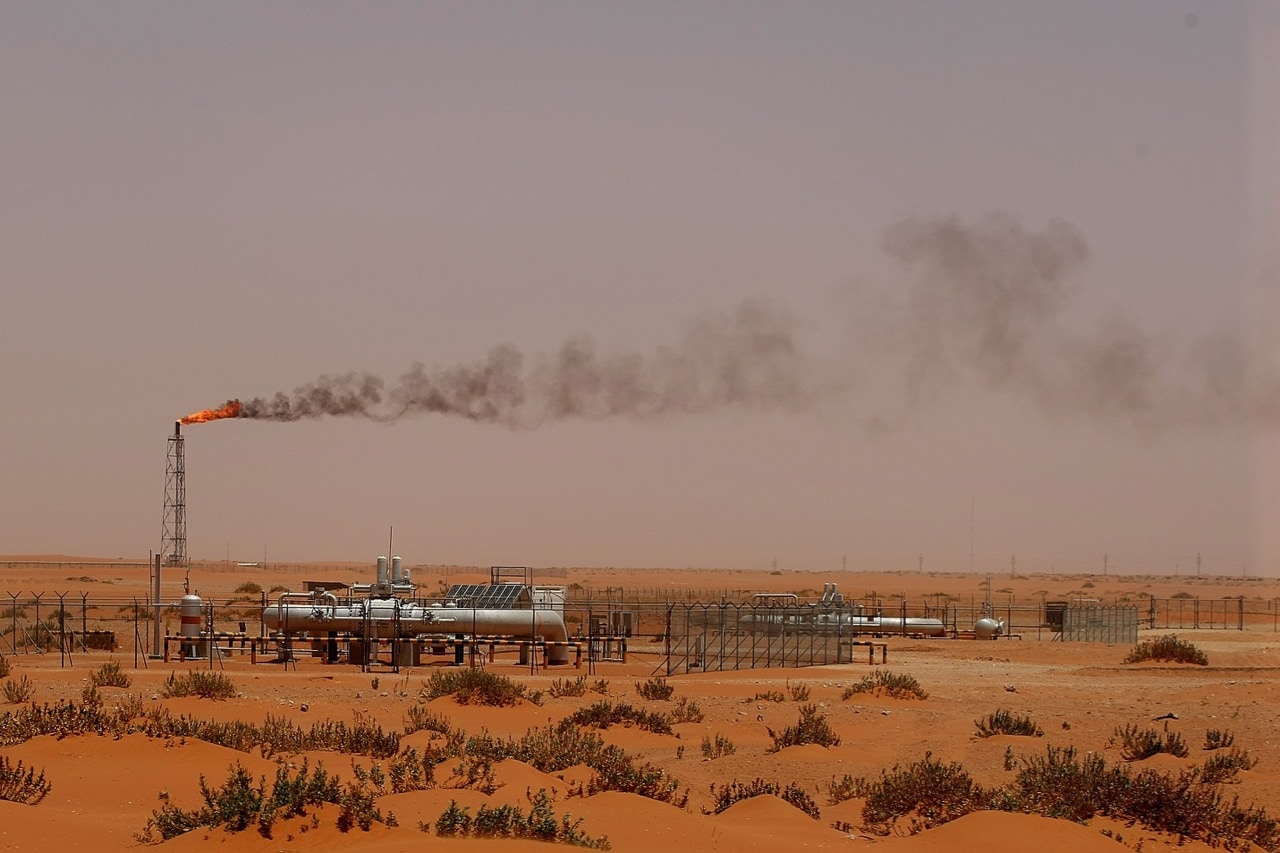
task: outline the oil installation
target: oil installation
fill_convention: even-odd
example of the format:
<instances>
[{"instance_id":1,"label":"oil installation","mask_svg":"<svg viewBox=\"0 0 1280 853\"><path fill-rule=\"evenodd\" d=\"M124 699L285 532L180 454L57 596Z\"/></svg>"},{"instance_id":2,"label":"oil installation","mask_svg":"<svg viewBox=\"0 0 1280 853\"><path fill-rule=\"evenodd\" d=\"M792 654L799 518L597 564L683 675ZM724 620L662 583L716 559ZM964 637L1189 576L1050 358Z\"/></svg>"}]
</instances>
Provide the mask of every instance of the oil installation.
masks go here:
<instances>
[{"instance_id":1,"label":"oil installation","mask_svg":"<svg viewBox=\"0 0 1280 853\"><path fill-rule=\"evenodd\" d=\"M518 644L523 664L539 645L543 647L548 665L568 665L572 648L562 612L554 607L540 608L534 600L535 589L527 578L518 582L504 581L496 568L491 585L455 585L443 601L427 602L413 599L414 586L400 557L378 556L375 582L351 586L344 598L322 588L306 592L283 592L276 603L264 607L263 624L282 641L309 640L332 662L338 661L340 643L346 646L348 663L369 666L379 663L383 650L388 651L393 666L417 666L424 651L442 654L451 646L460 664L464 648L482 645Z\"/></svg>"}]
</instances>

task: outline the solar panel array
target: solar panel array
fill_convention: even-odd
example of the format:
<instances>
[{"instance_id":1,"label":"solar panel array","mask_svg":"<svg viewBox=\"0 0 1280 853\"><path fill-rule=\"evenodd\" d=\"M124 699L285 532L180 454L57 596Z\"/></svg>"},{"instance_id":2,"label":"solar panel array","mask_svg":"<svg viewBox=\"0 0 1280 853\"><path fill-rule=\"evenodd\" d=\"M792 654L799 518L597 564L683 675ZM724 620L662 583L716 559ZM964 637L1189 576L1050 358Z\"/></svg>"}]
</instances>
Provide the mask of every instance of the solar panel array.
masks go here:
<instances>
[{"instance_id":1,"label":"solar panel array","mask_svg":"<svg viewBox=\"0 0 1280 853\"><path fill-rule=\"evenodd\" d=\"M455 584L448 589L447 598L455 602L457 606L466 607L501 609L513 609L530 601L526 585L515 583L502 583L500 584Z\"/></svg>"}]
</instances>

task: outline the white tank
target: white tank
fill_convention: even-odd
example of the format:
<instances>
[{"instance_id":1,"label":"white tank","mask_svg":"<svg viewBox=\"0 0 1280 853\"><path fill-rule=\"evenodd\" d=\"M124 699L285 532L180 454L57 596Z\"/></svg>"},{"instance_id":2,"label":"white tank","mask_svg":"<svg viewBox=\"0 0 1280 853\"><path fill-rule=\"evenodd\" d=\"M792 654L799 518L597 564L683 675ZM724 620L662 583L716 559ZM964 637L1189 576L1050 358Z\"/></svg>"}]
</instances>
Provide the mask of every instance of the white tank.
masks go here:
<instances>
[{"instance_id":1,"label":"white tank","mask_svg":"<svg viewBox=\"0 0 1280 853\"><path fill-rule=\"evenodd\" d=\"M393 555L391 563L391 579L392 583L400 583L403 579L402 557Z\"/></svg>"},{"instance_id":2,"label":"white tank","mask_svg":"<svg viewBox=\"0 0 1280 853\"><path fill-rule=\"evenodd\" d=\"M377 559L377 584L386 586L389 582L388 575L388 562L386 556L380 555Z\"/></svg>"},{"instance_id":3,"label":"white tank","mask_svg":"<svg viewBox=\"0 0 1280 853\"><path fill-rule=\"evenodd\" d=\"M974 626L975 638L981 640L993 640L1003 634L1003 622L993 618L987 617L977 621Z\"/></svg>"}]
</instances>

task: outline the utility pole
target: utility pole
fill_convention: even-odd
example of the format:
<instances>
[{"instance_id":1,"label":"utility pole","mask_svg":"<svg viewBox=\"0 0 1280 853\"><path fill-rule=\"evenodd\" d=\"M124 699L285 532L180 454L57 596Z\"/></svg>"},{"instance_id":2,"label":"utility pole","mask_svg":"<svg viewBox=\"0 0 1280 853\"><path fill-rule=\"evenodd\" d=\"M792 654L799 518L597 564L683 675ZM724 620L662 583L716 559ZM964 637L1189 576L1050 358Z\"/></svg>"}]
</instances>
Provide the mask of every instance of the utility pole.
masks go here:
<instances>
[{"instance_id":1,"label":"utility pole","mask_svg":"<svg viewBox=\"0 0 1280 853\"><path fill-rule=\"evenodd\" d=\"M1196 562L1196 575L1198 578L1201 576L1202 562L1202 558L1200 553L1197 553Z\"/></svg>"},{"instance_id":2,"label":"utility pole","mask_svg":"<svg viewBox=\"0 0 1280 853\"><path fill-rule=\"evenodd\" d=\"M1016 576L1016 555L1011 555L1011 576Z\"/></svg>"},{"instance_id":3,"label":"utility pole","mask_svg":"<svg viewBox=\"0 0 1280 853\"><path fill-rule=\"evenodd\" d=\"M921 552L918 557L918 571L922 573L923 571L923 555Z\"/></svg>"},{"instance_id":4,"label":"utility pole","mask_svg":"<svg viewBox=\"0 0 1280 853\"><path fill-rule=\"evenodd\" d=\"M1109 567L1109 554L1104 553L1103 565L1104 569L1104 577L1107 576Z\"/></svg>"}]
</instances>

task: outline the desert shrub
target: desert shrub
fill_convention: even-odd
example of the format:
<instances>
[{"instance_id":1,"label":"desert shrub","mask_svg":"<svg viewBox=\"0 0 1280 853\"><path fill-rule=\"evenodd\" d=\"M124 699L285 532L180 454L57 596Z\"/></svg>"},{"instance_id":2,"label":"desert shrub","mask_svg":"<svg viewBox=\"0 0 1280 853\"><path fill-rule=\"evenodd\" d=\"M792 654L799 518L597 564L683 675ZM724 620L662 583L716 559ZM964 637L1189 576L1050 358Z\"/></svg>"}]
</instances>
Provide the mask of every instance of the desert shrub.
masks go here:
<instances>
[{"instance_id":1,"label":"desert shrub","mask_svg":"<svg viewBox=\"0 0 1280 853\"><path fill-rule=\"evenodd\" d=\"M261 593L264 589L258 583L250 581L246 581L235 588L233 592L236 594L247 594L256 595Z\"/></svg>"},{"instance_id":2,"label":"desert shrub","mask_svg":"<svg viewBox=\"0 0 1280 853\"><path fill-rule=\"evenodd\" d=\"M447 718L421 703L416 703L408 707L404 734L408 735L421 730L428 730L448 736L452 729Z\"/></svg>"},{"instance_id":3,"label":"desert shrub","mask_svg":"<svg viewBox=\"0 0 1280 853\"><path fill-rule=\"evenodd\" d=\"M903 768L897 765L882 773L878 781L867 783L854 782L855 795L866 797L862 815L867 827L878 834L888 835L898 819L909 818L908 831L912 834L950 821L976 810L987 808L992 798L990 793L976 784L959 763L944 764L933 759L930 752L924 758Z\"/></svg>"},{"instance_id":4,"label":"desert shrub","mask_svg":"<svg viewBox=\"0 0 1280 853\"><path fill-rule=\"evenodd\" d=\"M808 685L800 684L793 685L788 681L786 686L790 700L797 702L807 702L810 697L810 688Z\"/></svg>"},{"instance_id":5,"label":"desert shrub","mask_svg":"<svg viewBox=\"0 0 1280 853\"><path fill-rule=\"evenodd\" d=\"M591 691L600 695L608 695L610 691L609 683L607 679L600 678L596 680L590 687Z\"/></svg>"},{"instance_id":6,"label":"desert shrub","mask_svg":"<svg viewBox=\"0 0 1280 853\"><path fill-rule=\"evenodd\" d=\"M769 701L779 703L786 701L786 697L782 692L774 690L759 692L755 693L753 697L745 701L749 703L757 701Z\"/></svg>"},{"instance_id":7,"label":"desert shrub","mask_svg":"<svg viewBox=\"0 0 1280 853\"><path fill-rule=\"evenodd\" d=\"M1126 761L1135 761L1144 759L1160 753L1165 753L1180 757L1187 757L1190 751L1178 732L1168 732L1160 733L1153 729L1140 729L1135 725L1130 724L1116 729L1112 739L1112 745L1118 745Z\"/></svg>"},{"instance_id":8,"label":"desert shrub","mask_svg":"<svg viewBox=\"0 0 1280 853\"><path fill-rule=\"evenodd\" d=\"M704 714L697 702L682 696L677 701L669 716L670 722L674 724L679 723L691 723L703 722Z\"/></svg>"},{"instance_id":9,"label":"desert shrub","mask_svg":"<svg viewBox=\"0 0 1280 853\"><path fill-rule=\"evenodd\" d=\"M825 715L819 711L815 705L809 704L802 706L797 724L778 732L768 727L768 732L774 743L766 752L775 753L786 747L812 743L827 747L838 746L841 742L839 737L830 726Z\"/></svg>"},{"instance_id":10,"label":"desert shrub","mask_svg":"<svg viewBox=\"0 0 1280 853\"><path fill-rule=\"evenodd\" d=\"M11 664L3 654L0 654L0 678L8 678L11 673Z\"/></svg>"},{"instance_id":11,"label":"desert shrub","mask_svg":"<svg viewBox=\"0 0 1280 853\"><path fill-rule=\"evenodd\" d=\"M849 774L845 774L837 780L834 776L828 786L828 805L836 805L856 797L865 796L866 790L866 784L864 780L854 777Z\"/></svg>"},{"instance_id":12,"label":"desert shrub","mask_svg":"<svg viewBox=\"0 0 1280 853\"><path fill-rule=\"evenodd\" d=\"M587 681L586 676L580 676L574 679L555 679L548 690L548 694L551 698L580 697L585 695L587 688Z\"/></svg>"},{"instance_id":13,"label":"desert shrub","mask_svg":"<svg viewBox=\"0 0 1280 853\"><path fill-rule=\"evenodd\" d=\"M172 671L160 693L165 697L169 698L193 696L218 700L223 700L234 697L237 691L230 677L221 672L200 670L195 670L180 676Z\"/></svg>"},{"instance_id":14,"label":"desert shrub","mask_svg":"<svg viewBox=\"0 0 1280 853\"><path fill-rule=\"evenodd\" d=\"M704 757L710 761L727 755L735 754L736 748L732 741L718 732L713 740L710 736L703 736L701 744L701 750Z\"/></svg>"},{"instance_id":15,"label":"desert shrub","mask_svg":"<svg viewBox=\"0 0 1280 853\"><path fill-rule=\"evenodd\" d=\"M441 814L434 823L436 834L443 837L449 837L466 835L471 829L472 820L468 808L458 804L455 800L451 800L449 806ZM428 831L432 825L420 823L419 827L421 831Z\"/></svg>"},{"instance_id":16,"label":"desert shrub","mask_svg":"<svg viewBox=\"0 0 1280 853\"><path fill-rule=\"evenodd\" d=\"M975 720L978 736L984 738L999 735L1011 735L1039 737L1043 735L1041 728L1029 717L1014 715L1010 711L1001 709L980 720Z\"/></svg>"},{"instance_id":17,"label":"desert shrub","mask_svg":"<svg viewBox=\"0 0 1280 853\"><path fill-rule=\"evenodd\" d=\"M1221 784L1235 781L1240 771L1252 769L1257 763L1257 759L1251 756L1248 751L1232 746L1229 750L1217 752L1205 761L1201 769L1201 775L1202 781L1208 784Z\"/></svg>"},{"instance_id":18,"label":"desert shrub","mask_svg":"<svg viewBox=\"0 0 1280 853\"><path fill-rule=\"evenodd\" d=\"M745 784L735 780L722 786L712 783L710 789L714 803L712 809L703 809L704 814L720 814L737 802L763 795L772 795L777 796L805 813L815 820L821 820L819 807L813 799L792 781L784 788L775 782L757 778L750 783Z\"/></svg>"},{"instance_id":19,"label":"desert shrub","mask_svg":"<svg viewBox=\"0 0 1280 853\"><path fill-rule=\"evenodd\" d=\"M1234 745L1234 734L1228 730L1222 730L1215 729L1206 731L1204 750L1213 750L1231 747Z\"/></svg>"},{"instance_id":20,"label":"desert shrub","mask_svg":"<svg viewBox=\"0 0 1280 853\"><path fill-rule=\"evenodd\" d=\"M661 701L668 700L674 695L674 686L668 684L665 678L654 677L644 682L636 682L635 687L636 691L643 699L651 701Z\"/></svg>"},{"instance_id":21,"label":"desert shrub","mask_svg":"<svg viewBox=\"0 0 1280 853\"><path fill-rule=\"evenodd\" d=\"M1108 768L1102 755L1091 752L1079 757L1074 747L1060 748L1048 747L1045 755L1024 759L1023 765L1011 786L1003 806L1007 810L1020 811L1081 822L1097 814L1103 803L1114 802L1124 787L1125 777L1122 771Z\"/></svg>"},{"instance_id":22,"label":"desert shrub","mask_svg":"<svg viewBox=\"0 0 1280 853\"><path fill-rule=\"evenodd\" d=\"M421 694L424 698L431 699L447 695L452 696L460 704L505 707L514 706L523 698L532 698L526 695L526 687L504 676L477 669L436 670L425 682Z\"/></svg>"},{"instance_id":23,"label":"desert shrub","mask_svg":"<svg viewBox=\"0 0 1280 853\"><path fill-rule=\"evenodd\" d=\"M0 800L29 805L35 805L45 799L53 785L45 779L43 770L37 775L34 768L27 768L24 773L23 763L19 761L14 766L6 756L0 755Z\"/></svg>"},{"instance_id":24,"label":"desert shrub","mask_svg":"<svg viewBox=\"0 0 1280 853\"><path fill-rule=\"evenodd\" d=\"M567 813L558 819L554 813L552 796L544 789L540 789L536 794L529 795L531 806L527 815L517 806L508 804L494 807L482 803L473 819L468 809L453 801L434 823L436 834L441 836L510 837L562 843L591 849L610 850L610 845L606 836L594 838L580 831L582 819L573 821ZM419 827L422 831L429 831L433 825L420 822Z\"/></svg>"},{"instance_id":25,"label":"desert shrub","mask_svg":"<svg viewBox=\"0 0 1280 853\"><path fill-rule=\"evenodd\" d=\"M859 682L845 689L842 695L842 700L847 700L853 696L862 693L871 693L898 699L926 699L928 695L912 675L895 673L882 670L875 670L862 678Z\"/></svg>"},{"instance_id":26,"label":"desert shrub","mask_svg":"<svg viewBox=\"0 0 1280 853\"><path fill-rule=\"evenodd\" d=\"M626 703L615 704L604 699L573 713L565 720L574 724L604 729L616 724L635 727L660 734L672 734L671 719L666 714L638 709Z\"/></svg>"},{"instance_id":27,"label":"desert shrub","mask_svg":"<svg viewBox=\"0 0 1280 853\"><path fill-rule=\"evenodd\" d=\"M153 841L157 833L163 841L199 827L221 827L230 832L240 832L256 824L263 837L270 838L273 825L278 818L306 815L309 806L330 803L338 806L337 826L344 832L356 825L367 831L374 822L388 822L373 804L373 796L362 781L354 781L343 786L338 778L329 774L321 767L310 770L306 760L294 775L287 766L280 765L269 794L262 777L256 783L244 767L236 763L230 770L226 781L221 787L211 787L202 775L199 783L203 806L194 810L183 810L167 802L154 813L136 839L145 843Z\"/></svg>"},{"instance_id":28,"label":"desert shrub","mask_svg":"<svg viewBox=\"0 0 1280 853\"><path fill-rule=\"evenodd\" d=\"M34 695L35 686L25 674L17 680L12 679L6 680L3 686L3 691L7 702L11 704L18 704L26 702Z\"/></svg>"},{"instance_id":29,"label":"desert shrub","mask_svg":"<svg viewBox=\"0 0 1280 853\"><path fill-rule=\"evenodd\" d=\"M131 680L127 674L122 671L118 662L114 661L105 662L96 672L90 674L90 684L95 687L115 687L128 688L131 684Z\"/></svg>"},{"instance_id":30,"label":"desert shrub","mask_svg":"<svg viewBox=\"0 0 1280 853\"><path fill-rule=\"evenodd\" d=\"M1123 661L1123 663L1135 663L1148 660L1195 664L1204 666L1208 664L1207 656L1194 645L1171 634L1152 640L1143 641L1136 646Z\"/></svg>"}]
</instances>

